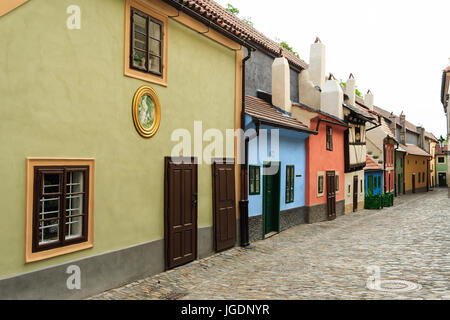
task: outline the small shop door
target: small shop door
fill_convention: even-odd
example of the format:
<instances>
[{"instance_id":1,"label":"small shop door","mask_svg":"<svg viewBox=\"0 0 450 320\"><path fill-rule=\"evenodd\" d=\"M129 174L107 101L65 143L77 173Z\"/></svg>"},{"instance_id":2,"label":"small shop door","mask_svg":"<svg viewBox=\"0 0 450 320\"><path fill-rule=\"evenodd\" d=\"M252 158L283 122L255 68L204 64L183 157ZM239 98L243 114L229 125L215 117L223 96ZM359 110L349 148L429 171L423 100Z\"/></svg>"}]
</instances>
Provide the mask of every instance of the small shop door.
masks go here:
<instances>
[{"instance_id":1,"label":"small shop door","mask_svg":"<svg viewBox=\"0 0 450 320\"><path fill-rule=\"evenodd\" d=\"M194 261L197 257L197 165L195 159L185 158L173 162L170 157L165 159L165 251L166 269L171 269L188 263Z\"/></svg>"},{"instance_id":2,"label":"small shop door","mask_svg":"<svg viewBox=\"0 0 450 320\"><path fill-rule=\"evenodd\" d=\"M328 220L331 220L329 221L336 219L336 180L335 173L334 171L330 171L328 172L327 173L327 198Z\"/></svg>"},{"instance_id":3,"label":"small shop door","mask_svg":"<svg viewBox=\"0 0 450 320\"><path fill-rule=\"evenodd\" d=\"M358 208L358 176L354 176L353 191L353 212L356 212Z\"/></svg>"},{"instance_id":4,"label":"small shop door","mask_svg":"<svg viewBox=\"0 0 450 320\"><path fill-rule=\"evenodd\" d=\"M214 245L217 252L233 248L236 242L236 215L235 192L235 169L234 162L220 160L222 161L215 160L212 166L213 176L213 183L214 229Z\"/></svg>"},{"instance_id":5,"label":"small shop door","mask_svg":"<svg viewBox=\"0 0 450 320\"><path fill-rule=\"evenodd\" d=\"M263 208L264 228L263 232L264 236L272 232L280 232L280 176L281 178L280 167L281 169L280 163L271 162L264 164L263 183Z\"/></svg>"},{"instance_id":6,"label":"small shop door","mask_svg":"<svg viewBox=\"0 0 450 320\"><path fill-rule=\"evenodd\" d=\"M369 177L368 175L368 194L369 196L373 196L374 192L374 178L371 174Z\"/></svg>"}]
</instances>

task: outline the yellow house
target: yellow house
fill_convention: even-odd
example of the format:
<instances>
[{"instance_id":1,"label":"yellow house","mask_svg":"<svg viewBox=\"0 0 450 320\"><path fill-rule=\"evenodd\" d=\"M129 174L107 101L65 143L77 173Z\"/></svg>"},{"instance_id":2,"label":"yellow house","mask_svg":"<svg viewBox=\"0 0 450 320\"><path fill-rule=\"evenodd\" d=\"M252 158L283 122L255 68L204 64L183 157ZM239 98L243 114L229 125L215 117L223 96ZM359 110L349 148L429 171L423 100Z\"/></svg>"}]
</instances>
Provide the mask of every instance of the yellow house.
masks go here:
<instances>
[{"instance_id":1,"label":"yellow house","mask_svg":"<svg viewBox=\"0 0 450 320\"><path fill-rule=\"evenodd\" d=\"M431 156L431 161L429 161L429 186L433 188L437 185L436 178L435 158L436 152L436 146L438 142L437 138L431 133L427 132L425 132L425 144L428 148L428 150Z\"/></svg>"},{"instance_id":2,"label":"yellow house","mask_svg":"<svg viewBox=\"0 0 450 320\"><path fill-rule=\"evenodd\" d=\"M413 193L427 191L427 187L429 179L429 161L432 156L417 146L409 144L406 145L401 145L402 149L406 150L405 163L405 189L406 193Z\"/></svg>"}]
</instances>

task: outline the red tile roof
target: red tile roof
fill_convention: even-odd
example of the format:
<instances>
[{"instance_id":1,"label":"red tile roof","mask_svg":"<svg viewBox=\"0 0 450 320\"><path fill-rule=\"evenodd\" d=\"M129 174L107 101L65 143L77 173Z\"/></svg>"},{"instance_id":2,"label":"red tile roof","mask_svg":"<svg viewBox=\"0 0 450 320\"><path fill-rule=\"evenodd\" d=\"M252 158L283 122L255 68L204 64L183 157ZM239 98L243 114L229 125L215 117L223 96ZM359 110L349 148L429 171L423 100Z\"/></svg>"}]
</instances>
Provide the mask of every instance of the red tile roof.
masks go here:
<instances>
[{"instance_id":1,"label":"red tile roof","mask_svg":"<svg viewBox=\"0 0 450 320\"><path fill-rule=\"evenodd\" d=\"M229 32L243 40L247 41L260 46L276 55L282 54L291 64L300 68L304 69L308 68L308 64L304 61L285 49L278 43L275 41L270 39L250 25L229 12L213 0L179 0L179 3L189 8Z\"/></svg>"},{"instance_id":2,"label":"red tile roof","mask_svg":"<svg viewBox=\"0 0 450 320\"><path fill-rule=\"evenodd\" d=\"M259 120L264 123L275 126L285 127L299 131L312 133L316 133L316 131L309 129L306 125L295 119L278 111L271 105L265 101L261 99L255 97L249 96L245 96L245 113L250 116Z\"/></svg>"},{"instance_id":3,"label":"red tile roof","mask_svg":"<svg viewBox=\"0 0 450 320\"><path fill-rule=\"evenodd\" d=\"M367 153L366 158L366 168L365 166L364 170L383 170L382 166L374 159L369 155Z\"/></svg>"},{"instance_id":4,"label":"red tile roof","mask_svg":"<svg viewBox=\"0 0 450 320\"><path fill-rule=\"evenodd\" d=\"M409 144L405 144L407 145L400 144L401 148L405 150L408 154L427 157L432 157L431 155L419 147L415 145Z\"/></svg>"},{"instance_id":5,"label":"red tile roof","mask_svg":"<svg viewBox=\"0 0 450 320\"><path fill-rule=\"evenodd\" d=\"M436 144L436 148L435 151L436 155L447 155L448 149L448 144L444 145L444 146L442 149L439 144L437 146Z\"/></svg>"}]
</instances>

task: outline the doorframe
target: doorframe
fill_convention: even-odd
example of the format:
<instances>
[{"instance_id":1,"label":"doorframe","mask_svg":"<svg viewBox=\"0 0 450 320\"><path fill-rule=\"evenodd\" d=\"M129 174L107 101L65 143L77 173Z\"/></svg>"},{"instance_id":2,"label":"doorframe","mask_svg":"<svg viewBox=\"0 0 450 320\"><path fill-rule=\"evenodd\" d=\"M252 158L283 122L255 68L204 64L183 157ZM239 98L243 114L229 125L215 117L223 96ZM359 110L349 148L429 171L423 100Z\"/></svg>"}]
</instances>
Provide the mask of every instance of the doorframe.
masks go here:
<instances>
[{"instance_id":1,"label":"doorframe","mask_svg":"<svg viewBox=\"0 0 450 320\"><path fill-rule=\"evenodd\" d=\"M196 181L196 189L198 193L198 157L176 157L166 156L164 159L164 257L165 271L171 270L169 267L169 252L170 248L169 239L169 212L168 208L169 200L169 181L168 177L169 171L169 165L172 160L178 161L182 163L189 162L194 165L195 169ZM195 217L195 223L194 234L195 242L194 253L195 259L194 261L198 259L198 202L197 205L197 211Z\"/></svg>"},{"instance_id":2,"label":"doorframe","mask_svg":"<svg viewBox=\"0 0 450 320\"><path fill-rule=\"evenodd\" d=\"M264 240L266 235L267 235L266 230L265 218L266 206L265 204L266 196L265 188L267 180L267 175L264 174L265 170L266 167L270 166L270 164L274 163L278 163L279 167L278 173L276 175L277 177L275 178L278 185L278 198L277 196L275 207L278 213L277 231L275 231L279 233L281 230L281 223L280 218L281 212L280 207L281 209L281 172L282 168L281 165L281 161L267 161L263 163L263 182L262 203L263 211L262 218L262 222L263 226L262 231L263 235L262 239Z\"/></svg>"},{"instance_id":3,"label":"doorframe","mask_svg":"<svg viewBox=\"0 0 450 320\"><path fill-rule=\"evenodd\" d=\"M213 158L211 159L212 181L212 199L213 211L212 209L213 215L213 243L214 251L217 253L227 250L228 249L218 251L217 248L217 235L216 233L217 231L216 226L217 228L216 213L216 206L215 191L216 187L215 182L216 184L215 173L216 165L219 164L224 164L235 165L235 159L233 158ZM234 203L235 209L235 216L236 224L237 222L237 215L236 198ZM236 239L238 235L236 229ZM235 181L234 182L234 183L236 187L236 181ZM234 175L234 180L236 179ZM237 224L236 225L237 228Z\"/></svg>"}]
</instances>

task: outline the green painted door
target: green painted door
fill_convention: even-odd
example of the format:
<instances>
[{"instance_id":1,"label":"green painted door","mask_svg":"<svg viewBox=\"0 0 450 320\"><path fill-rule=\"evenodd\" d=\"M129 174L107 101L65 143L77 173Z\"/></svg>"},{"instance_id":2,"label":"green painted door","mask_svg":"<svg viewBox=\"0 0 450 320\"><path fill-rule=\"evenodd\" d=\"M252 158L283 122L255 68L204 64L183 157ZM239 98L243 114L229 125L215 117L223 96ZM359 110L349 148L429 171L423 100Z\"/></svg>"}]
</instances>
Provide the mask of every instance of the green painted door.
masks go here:
<instances>
[{"instance_id":1,"label":"green painted door","mask_svg":"<svg viewBox=\"0 0 450 320\"><path fill-rule=\"evenodd\" d=\"M374 185L374 177L372 176L368 176L368 195L371 196L373 195Z\"/></svg>"},{"instance_id":2,"label":"green painted door","mask_svg":"<svg viewBox=\"0 0 450 320\"><path fill-rule=\"evenodd\" d=\"M273 232L280 232L280 176L281 178L280 169L280 163L275 163L273 162L264 164L263 189L263 205L264 227L264 235Z\"/></svg>"}]
</instances>

